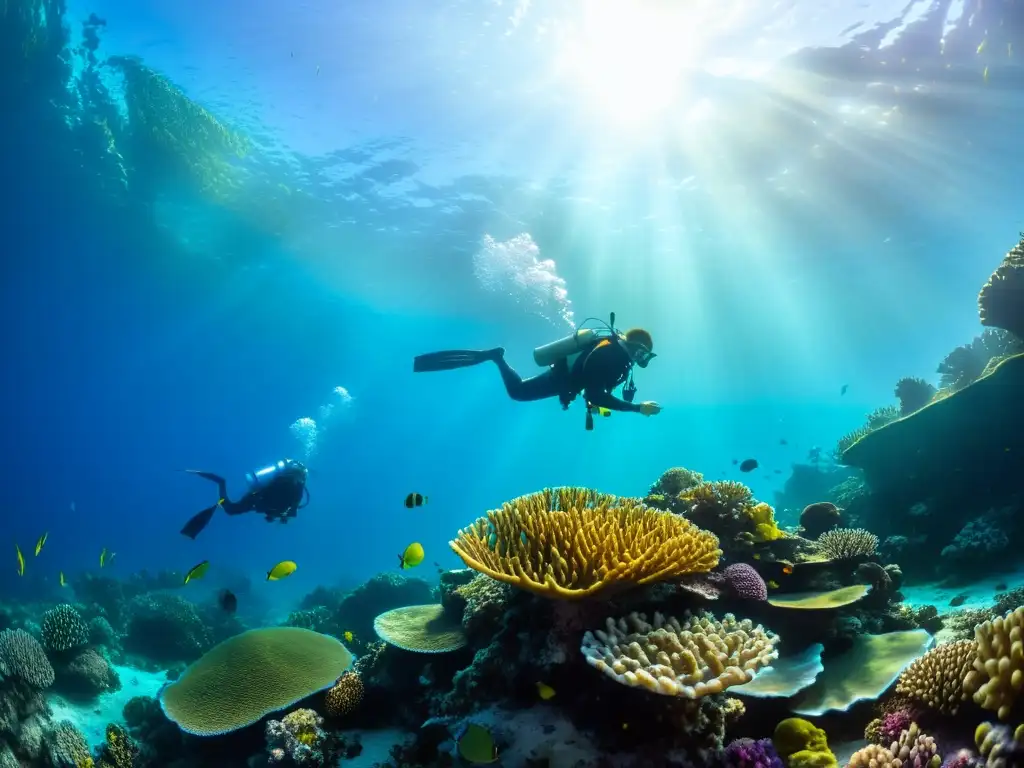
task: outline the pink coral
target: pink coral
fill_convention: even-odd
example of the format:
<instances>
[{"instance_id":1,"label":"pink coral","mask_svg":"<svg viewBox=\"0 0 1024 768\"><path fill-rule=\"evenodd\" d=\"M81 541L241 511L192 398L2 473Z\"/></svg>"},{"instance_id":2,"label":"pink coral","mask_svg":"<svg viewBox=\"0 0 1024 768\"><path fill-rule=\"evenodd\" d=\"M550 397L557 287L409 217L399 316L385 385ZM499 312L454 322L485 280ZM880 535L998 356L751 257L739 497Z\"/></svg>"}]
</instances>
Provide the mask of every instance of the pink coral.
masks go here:
<instances>
[{"instance_id":1,"label":"pink coral","mask_svg":"<svg viewBox=\"0 0 1024 768\"><path fill-rule=\"evenodd\" d=\"M879 729L879 738L882 744L888 744L894 741L898 741L902 732L908 730L914 719L913 715L909 709L903 708L884 714Z\"/></svg>"}]
</instances>

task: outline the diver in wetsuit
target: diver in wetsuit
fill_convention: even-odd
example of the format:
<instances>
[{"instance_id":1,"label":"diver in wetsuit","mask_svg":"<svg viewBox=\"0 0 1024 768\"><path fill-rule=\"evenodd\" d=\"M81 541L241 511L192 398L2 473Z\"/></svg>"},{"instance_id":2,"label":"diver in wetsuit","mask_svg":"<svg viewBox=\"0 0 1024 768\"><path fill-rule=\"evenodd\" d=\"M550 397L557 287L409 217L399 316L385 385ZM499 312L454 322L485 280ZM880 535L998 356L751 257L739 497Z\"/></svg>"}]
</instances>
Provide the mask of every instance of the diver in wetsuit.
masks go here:
<instances>
[{"instance_id":1,"label":"diver in wetsuit","mask_svg":"<svg viewBox=\"0 0 1024 768\"><path fill-rule=\"evenodd\" d=\"M572 335L533 350L535 362L549 370L525 380L505 361L503 348L480 351L454 350L420 355L414 359L414 373L456 369L491 361L497 365L509 396L516 401L531 401L557 397L565 410L578 395L583 395L588 407L588 430L592 425L590 409L595 408L655 415L662 409L655 401L632 403L636 390L632 377L633 365L645 368L654 356L651 334L644 329L636 328L621 333L615 330L613 316L605 329L578 328ZM616 398L611 391L623 383L623 399Z\"/></svg>"},{"instance_id":2,"label":"diver in wetsuit","mask_svg":"<svg viewBox=\"0 0 1024 768\"><path fill-rule=\"evenodd\" d=\"M193 540L207 526L219 506L228 514L235 515L251 512L263 514L268 522L276 520L284 523L297 515L297 510L307 505L309 498L306 482L308 471L304 465L292 459L285 459L246 475L250 489L237 501L232 501L227 498L226 482L224 478L212 473L194 470L187 470L218 484L219 503L203 510L190 519L180 532Z\"/></svg>"}]
</instances>

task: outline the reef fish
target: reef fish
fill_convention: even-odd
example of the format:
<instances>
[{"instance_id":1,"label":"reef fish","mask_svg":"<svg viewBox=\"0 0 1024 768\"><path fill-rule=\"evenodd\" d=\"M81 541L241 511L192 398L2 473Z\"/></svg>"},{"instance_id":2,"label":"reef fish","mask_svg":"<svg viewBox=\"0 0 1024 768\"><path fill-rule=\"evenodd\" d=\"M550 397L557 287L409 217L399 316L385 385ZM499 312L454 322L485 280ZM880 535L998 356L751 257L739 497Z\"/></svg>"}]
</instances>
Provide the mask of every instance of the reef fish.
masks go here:
<instances>
[{"instance_id":1,"label":"reef fish","mask_svg":"<svg viewBox=\"0 0 1024 768\"><path fill-rule=\"evenodd\" d=\"M425 557L425 552L423 546L418 542L413 542L405 548L402 554L399 555L400 569L405 569L417 566L422 563Z\"/></svg>"},{"instance_id":2,"label":"reef fish","mask_svg":"<svg viewBox=\"0 0 1024 768\"><path fill-rule=\"evenodd\" d=\"M106 548L102 548L99 558L99 564L100 568L104 567L107 561L108 556L108 552Z\"/></svg>"},{"instance_id":3,"label":"reef fish","mask_svg":"<svg viewBox=\"0 0 1024 768\"><path fill-rule=\"evenodd\" d=\"M47 540L48 536L48 532L44 532L38 539L36 543L34 552L35 556L38 556L42 550Z\"/></svg>"},{"instance_id":4,"label":"reef fish","mask_svg":"<svg viewBox=\"0 0 1024 768\"><path fill-rule=\"evenodd\" d=\"M66 587L67 585L66 579L64 574L61 570L59 573L59 583L61 587Z\"/></svg>"},{"instance_id":5,"label":"reef fish","mask_svg":"<svg viewBox=\"0 0 1024 768\"><path fill-rule=\"evenodd\" d=\"M845 384L841 386L840 395L845 395L848 390L849 386L848 384Z\"/></svg>"},{"instance_id":6,"label":"reef fish","mask_svg":"<svg viewBox=\"0 0 1024 768\"><path fill-rule=\"evenodd\" d=\"M488 764L496 762L498 758L498 751L490 731L482 726L473 723L469 723L462 727L456 736L456 741L459 755L470 764Z\"/></svg>"},{"instance_id":7,"label":"reef fish","mask_svg":"<svg viewBox=\"0 0 1024 768\"><path fill-rule=\"evenodd\" d=\"M187 584L191 581L202 578L206 573L209 567L209 561L205 560L190 568L184 577L183 584Z\"/></svg>"},{"instance_id":8,"label":"reef fish","mask_svg":"<svg viewBox=\"0 0 1024 768\"><path fill-rule=\"evenodd\" d=\"M545 683L538 681L536 685L538 693L541 699L546 701L552 699L556 694L555 689Z\"/></svg>"},{"instance_id":9,"label":"reef fish","mask_svg":"<svg viewBox=\"0 0 1024 768\"><path fill-rule=\"evenodd\" d=\"M750 472L758 468L759 464L757 460L752 458L748 458L743 461L739 464L739 470L742 472Z\"/></svg>"},{"instance_id":10,"label":"reef fish","mask_svg":"<svg viewBox=\"0 0 1024 768\"><path fill-rule=\"evenodd\" d=\"M25 561L22 553L19 546L15 544L16 553L17 561L17 572L19 576L23 576L25 569Z\"/></svg>"},{"instance_id":11,"label":"reef fish","mask_svg":"<svg viewBox=\"0 0 1024 768\"><path fill-rule=\"evenodd\" d=\"M234 593L228 589L224 589L219 593L218 600L218 604L225 612L233 614L237 609L237 598Z\"/></svg>"},{"instance_id":12,"label":"reef fish","mask_svg":"<svg viewBox=\"0 0 1024 768\"><path fill-rule=\"evenodd\" d=\"M289 561L285 560L280 562L274 566L267 572L267 581L275 581L289 576L297 570L297 564L293 561Z\"/></svg>"},{"instance_id":13,"label":"reef fish","mask_svg":"<svg viewBox=\"0 0 1024 768\"><path fill-rule=\"evenodd\" d=\"M421 506L428 502L428 497L418 493L410 493L405 497L404 506L410 509Z\"/></svg>"},{"instance_id":14,"label":"reef fish","mask_svg":"<svg viewBox=\"0 0 1024 768\"><path fill-rule=\"evenodd\" d=\"M354 634L350 631L346 631L342 634L345 641L351 643L354 639Z\"/></svg>"}]
</instances>

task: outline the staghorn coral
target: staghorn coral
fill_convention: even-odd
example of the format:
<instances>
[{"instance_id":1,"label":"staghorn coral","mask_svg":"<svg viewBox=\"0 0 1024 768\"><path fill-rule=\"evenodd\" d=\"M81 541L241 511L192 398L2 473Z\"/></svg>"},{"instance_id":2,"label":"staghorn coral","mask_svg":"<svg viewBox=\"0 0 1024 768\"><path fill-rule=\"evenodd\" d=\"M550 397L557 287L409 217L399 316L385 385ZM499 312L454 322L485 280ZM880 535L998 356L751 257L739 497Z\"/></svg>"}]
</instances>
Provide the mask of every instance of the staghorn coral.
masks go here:
<instances>
[{"instance_id":1,"label":"staghorn coral","mask_svg":"<svg viewBox=\"0 0 1024 768\"><path fill-rule=\"evenodd\" d=\"M895 388L895 395L900 402L900 416L907 416L919 410L929 404L936 393L936 388L925 380L914 377L906 377L899 380Z\"/></svg>"},{"instance_id":2,"label":"staghorn coral","mask_svg":"<svg viewBox=\"0 0 1024 768\"><path fill-rule=\"evenodd\" d=\"M831 560L836 560L850 559L874 555L879 542L878 537L863 529L838 528L828 531L820 536L817 541L819 546Z\"/></svg>"},{"instance_id":3,"label":"staghorn coral","mask_svg":"<svg viewBox=\"0 0 1024 768\"><path fill-rule=\"evenodd\" d=\"M1012 333L1019 339L1024 339L1024 233L1021 239L1006 255L979 293L978 301L981 324L988 327L1000 328Z\"/></svg>"},{"instance_id":4,"label":"staghorn coral","mask_svg":"<svg viewBox=\"0 0 1024 768\"><path fill-rule=\"evenodd\" d=\"M21 629L11 630L0 631L0 678L17 678L36 689L45 689L52 685L55 677L54 671L41 645L28 633Z\"/></svg>"},{"instance_id":5,"label":"staghorn coral","mask_svg":"<svg viewBox=\"0 0 1024 768\"><path fill-rule=\"evenodd\" d=\"M779 638L759 625L755 627L749 620L738 621L729 613L719 622L709 614L688 617L681 622L655 612L653 624L647 622L645 615L633 613L623 620L607 619L605 629L585 633L581 649L588 664L620 683L632 687L639 687L664 695L693 699L720 692L730 687L750 682L759 670L771 664L778 654L775 648Z\"/></svg>"},{"instance_id":6,"label":"staghorn coral","mask_svg":"<svg viewBox=\"0 0 1024 768\"><path fill-rule=\"evenodd\" d=\"M48 651L58 653L66 652L81 647L89 642L89 628L76 609L71 604L60 604L49 610L43 614L41 625L41 638L44 648Z\"/></svg>"},{"instance_id":7,"label":"staghorn coral","mask_svg":"<svg viewBox=\"0 0 1024 768\"><path fill-rule=\"evenodd\" d=\"M839 526L842 520L842 511L835 504L826 501L813 503L806 506L800 514L799 523L803 530L803 535L809 538L817 538L826 532Z\"/></svg>"},{"instance_id":8,"label":"staghorn coral","mask_svg":"<svg viewBox=\"0 0 1024 768\"><path fill-rule=\"evenodd\" d=\"M299 628L271 627L246 631L217 645L189 667L176 681L162 689L159 699L164 713L184 731L198 735L217 735L231 732L256 722L268 713L280 710L316 692L332 686L351 664L353 655L335 638Z\"/></svg>"},{"instance_id":9,"label":"staghorn coral","mask_svg":"<svg viewBox=\"0 0 1024 768\"><path fill-rule=\"evenodd\" d=\"M897 685L897 692L925 704L929 707L945 714L955 714L967 696L963 688L963 681L972 668L976 653L976 644L973 639L957 641L935 647L913 662L901 673Z\"/></svg>"},{"instance_id":10,"label":"staghorn coral","mask_svg":"<svg viewBox=\"0 0 1024 768\"><path fill-rule=\"evenodd\" d=\"M578 488L549 489L515 499L460 531L450 546L469 567L496 579L544 596L573 599L589 597L614 587L646 584L690 573L711 571L721 554L716 537L677 515L648 508L637 501Z\"/></svg>"},{"instance_id":11,"label":"staghorn coral","mask_svg":"<svg viewBox=\"0 0 1024 768\"><path fill-rule=\"evenodd\" d=\"M977 653L973 661L973 669L964 677L964 690L983 708L996 712L1000 720L1007 720L1013 704L1024 682L1024 607L1020 607L1004 615L985 622L977 626L975 633Z\"/></svg>"},{"instance_id":12,"label":"staghorn coral","mask_svg":"<svg viewBox=\"0 0 1024 768\"><path fill-rule=\"evenodd\" d=\"M361 676L357 672L347 671L337 680L333 687L328 690L325 697L325 712L332 717L343 717L354 712L361 702L364 695L364 687Z\"/></svg>"}]
</instances>

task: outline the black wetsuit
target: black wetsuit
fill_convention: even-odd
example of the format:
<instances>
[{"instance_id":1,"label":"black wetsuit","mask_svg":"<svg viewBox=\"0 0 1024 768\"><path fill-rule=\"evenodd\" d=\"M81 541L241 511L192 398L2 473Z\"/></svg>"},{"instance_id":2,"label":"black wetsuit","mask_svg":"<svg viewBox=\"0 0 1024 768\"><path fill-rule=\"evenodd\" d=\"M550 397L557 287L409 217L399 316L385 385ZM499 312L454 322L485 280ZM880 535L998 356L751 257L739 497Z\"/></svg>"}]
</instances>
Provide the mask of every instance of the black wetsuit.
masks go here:
<instances>
[{"instance_id":1,"label":"black wetsuit","mask_svg":"<svg viewBox=\"0 0 1024 768\"><path fill-rule=\"evenodd\" d=\"M524 380L504 359L504 350L500 348L484 351L459 350L421 355L414 360L414 372L447 370L492 361L498 366L506 389L511 398L518 401L532 401L557 397L565 408L581 393L589 404L617 411L640 412L642 406L615 397L611 392L626 380L633 362L621 344L604 337L580 351L571 366L564 357L539 375Z\"/></svg>"},{"instance_id":2,"label":"black wetsuit","mask_svg":"<svg viewBox=\"0 0 1024 768\"><path fill-rule=\"evenodd\" d=\"M268 482L250 490L237 501L228 500L225 479L213 473L192 470L188 470L218 484L219 503L201 511L187 522L181 533L193 539L206 527L219 505L229 516L253 512L263 514L268 522L277 520L283 523L296 516L306 494L306 470L303 465L289 460L281 470Z\"/></svg>"}]
</instances>

